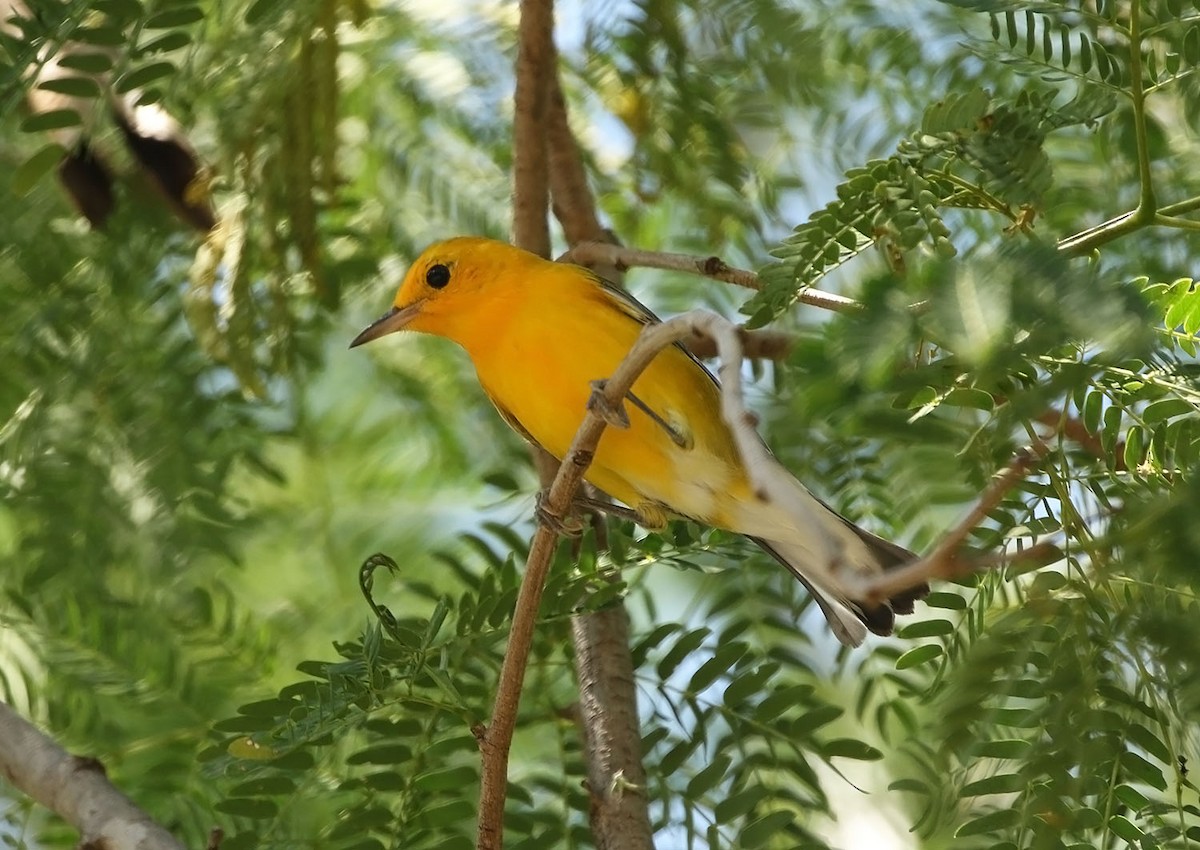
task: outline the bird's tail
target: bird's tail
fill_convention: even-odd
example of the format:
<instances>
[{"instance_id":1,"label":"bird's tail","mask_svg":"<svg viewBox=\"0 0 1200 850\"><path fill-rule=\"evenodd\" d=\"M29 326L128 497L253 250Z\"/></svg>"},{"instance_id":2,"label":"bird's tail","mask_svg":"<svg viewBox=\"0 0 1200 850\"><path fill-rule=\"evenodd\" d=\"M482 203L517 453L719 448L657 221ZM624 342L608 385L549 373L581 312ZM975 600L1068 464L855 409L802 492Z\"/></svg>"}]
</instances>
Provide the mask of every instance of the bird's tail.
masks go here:
<instances>
[{"instance_id":1,"label":"bird's tail","mask_svg":"<svg viewBox=\"0 0 1200 850\"><path fill-rule=\"evenodd\" d=\"M784 541L752 537L755 542L790 571L807 587L825 616L834 634L844 644L857 647L865 638L868 630L879 635L892 634L896 614L912 614L914 602L928 594L930 588L925 583L905 591L883 602L872 602L851 598L829 569L812 564L814 554L811 549ZM822 501L814 498L829 515L821 518L828 521L831 535L842 540L848 566L860 574L877 574L915 560L917 556L908 550L863 529L838 514Z\"/></svg>"}]
</instances>

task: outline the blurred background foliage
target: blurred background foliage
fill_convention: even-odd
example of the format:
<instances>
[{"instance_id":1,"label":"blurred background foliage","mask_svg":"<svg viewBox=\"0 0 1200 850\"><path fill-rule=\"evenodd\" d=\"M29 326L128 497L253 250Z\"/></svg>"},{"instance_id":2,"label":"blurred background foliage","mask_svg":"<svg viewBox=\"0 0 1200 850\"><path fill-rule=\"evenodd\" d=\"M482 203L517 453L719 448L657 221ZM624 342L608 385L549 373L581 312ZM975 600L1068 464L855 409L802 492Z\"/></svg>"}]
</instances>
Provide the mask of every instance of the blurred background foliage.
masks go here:
<instances>
[{"instance_id":1,"label":"blurred background foliage","mask_svg":"<svg viewBox=\"0 0 1200 850\"><path fill-rule=\"evenodd\" d=\"M1050 454L971 537L982 554L1053 543L1063 558L1047 567L1014 566L941 586L893 638L839 652L795 584L736 539L683 523L660 535L615 525L608 552L561 553L546 599L515 748L508 831L513 847L591 847L567 632L570 613L625 595L633 617L651 807L659 847L1186 847L1200 840L1200 811L1190 775L1200 714L1197 349L1200 303L1194 272L1200 10L1182 0L941 3L614 0L558 6L563 85L605 217L625 244L709 254L763 270L764 289L752 297L713 282L643 271L629 276L634 293L663 313L701 306L794 330L798 343L787 362L753 368L771 446L812 488L856 520L919 549L929 548L1021 446L1043 438ZM119 785L194 847L219 822L231 847L471 847L479 763L470 725L486 719L525 550L535 482L522 447L486 406L461 355L438 341L408 338L366 353L344 349L354 332L385 307L413 252L448 233L506 234L515 4L490 2L30 0L0 39L0 493L0 694L75 750L101 758ZM107 102L107 91L172 115L205 169L180 191L218 218L211 233L186 223ZM113 209L100 231L77 215L54 170L98 161L107 165ZM3 802L4 840L30 848L73 844L68 828L15 796ZM796 302L811 284L861 298L863 313L832 318ZM1172 220L1094 228L1146 199L1144 176ZM54 111L35 106L39 90L75 98ZM376 550L394 558L359 571ZM57 55L69 81L46 73Z\"/></svg>"}]
</instances>

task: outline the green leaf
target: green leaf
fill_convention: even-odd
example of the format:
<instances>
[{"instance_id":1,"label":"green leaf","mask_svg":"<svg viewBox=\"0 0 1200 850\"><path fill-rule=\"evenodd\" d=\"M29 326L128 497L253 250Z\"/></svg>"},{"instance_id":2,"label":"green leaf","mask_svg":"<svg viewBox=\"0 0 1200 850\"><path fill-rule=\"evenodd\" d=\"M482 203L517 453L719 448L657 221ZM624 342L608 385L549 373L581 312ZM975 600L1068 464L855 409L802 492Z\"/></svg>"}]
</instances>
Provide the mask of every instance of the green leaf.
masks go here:
<instances>
[{"instance_id":1,"label":"green leaf","mask_svg":"<svg viewBox=\"0 0 1200 850\"><path fill-rule=\"evenodd\" d=\"M696 694L708 687L718 678L723 675L745 655L749 648L746 644L736 641L719 646L714 656L700 666L690 680L686 689L689 693Z\"/></svg>"},{"instance_id":2,"label":"green leaf","mask_svg":"<svg viewBox=\"0 0 1200 850\"><path fill-rule=\"evenodd\" d=\"M1166 789L1167 785L1161 769L1139 755L1129 751L1121 753L1120 761L1121 767L1131 776L1161 791Z\"/></svg>"},{"instance_id":3,"label":"green leaf","mask_svg":"<svg viewBox=\"0 0 1200 850\"><path fill-rule=\"evenodd\" d=\"M159 53L170 52L188 46L192 41L191 35L186 30L176 30L166 33L138 47L137 52L138 57Z\"/></svg>"},{"instance_id":4,"label":"green leaf","mask_svg":"<svg viewBox=\"0 0 1200 850\"><path fill-rule=\"evenodd\" d=\"M237 708L237 713L241 715L250 716L276 718L286 716L297 704L294 700L273 698L271 699L261 700L245 704Z\"/></svg>"},{"instance_id":5,"label":"green leaf","mask_svg":"<svg viewBox=\"0 0 1200 850\"><path fill-rule=\"evenodd\" d=\"M794 813L786 811L775 811L761 818L746 826L739 834L736 846L740 848L752 848L762 846L775 837L794 820Z\"/></svg>"},{"instance_id":6,"label":"green leaf","mask_svg":"<svg viewBox=\"0 0 1200 850\"><path fill-rule=\"evenodd\" d=\"M1103 410L1104 394L1099 391L1091 391L1086 398L1083 410L1083 422L1087 431L1092 434L1097 434L1100 428L1101 416Z\"/></svg>"},{"instance_id":7,"label":"green leaf","mask_svg":"<svg viewBox=\"0 0 1200 850\"><path fill-rule=\"evenodd\" d=\"M1109 820L1107 825L1109 830L1119 837L1131 843L1138 842L1143 838L1144 834L1139 828L1122 815L1113 815Z\"/></svg>"},{"instance_id":8,"label":"green leaf","mask_svg":"<svg viewBox=\"0 0 1200 850\"><path fill-rule=\"evenodd\" d=\"M266 819L274 817L278 812L278 805L274 800L258 798L233 798L220 801L214 806L216 810L227 814L254 819Z\"/></svg>"},{"instance_id":9,"label":"green leaf","mask_svg":"<svg viewBox=\"0 0 1200 850\"><path fill-rule=\"evenodd\" d=\"M1125 730L1128 739L1163 763L1171 763L1173 759L1170 750L1160 737L1156 735L1143 725L1136 723L1130 723Z\"/></svg>"},{"instance_id":10,"label":"green leaf","mask_svg":"<svg viewBox=\"0 0 1200 850\"><path fill-rule=\"evenodd\" d=\"M1115 448L1119 434L1122 417L1122 410L1118 405L1113 404L1105 409L1103 417L1103 427L1100 433L1102 444L1107 453L1111 454Z\"/></svg>"},{"instance_id":11,"label":"green leaf","mask_svg":"<svg viewBox=\"0 0 1200 850\"><path fill-rule=\"evenodd\" d=\"M902 670L912 668L929 662L943 655L944 651L940 644L926 644L905 652L896 662L896 670Z\"/></svg>"},{"instance_id":12,"label":"green leaf","mask_svg":"<svg viewBox=\"0 0 1200 850\"><path fill-rule=\"evenodd\" d=\"M908 624L897 630L897 637L904 639L914 639L948 635L953 633L955 627L950 621L941 619L929 619L927 620Z\"/></svg>"},{"instance_id":13,"label":"green leaf","mask_svg":"<svg viewBox=\"0 0 1200 850\"><path fill-rule=\"evenodd\" d=\"M1004 809L994 811L971 820L959 827L954 836L960 838L996 832L1014 827L1020 822L1021 814L1020 809Z\"/></svg>"},{"instance_id":14,"label":"green leaf","mask_svg":"<svg viewBox=\"0 0 1200 850\"><path fill-rule=\"evenodd\" d=\"M362 780L367 787L377 791L394 792L402 791L408 786L407 777L399 773L391 771L381 771L363 775Z\"/></svg>"},{"instance_id":15,"label":"green leaf","mask_svg":"<svg viewBox=\"0 0 1200 850\"><path fill-rule=\"evenodd\" d=\"M116 91L122 93L146 86L150 83L175 73L176 69L175 65L168 61L158 61L149 63L126 73L115 84Z\"/></svg>"},{"instance_id":16,"label":"green leaf","mask_svg":"<svg viewBox=\"0 0 1200 850\"><path fill-rule=\"evenodd\" d=\"M59 59L59 65L63 68L91 74L99 74L109 71L113 66L113 59L108 53L77 51L64 56Z\"/></svg>"},{"instance_id":17,"label":"green leaf","mask_svg":"<svg viewBox=\"0 0 1200 850\"><path fill-rule=\"evenodd\" d=\"M688 632L679 638L658 664L656 670L658 677L665 680L671 675L682 661L701 646L707 637L711 634L711 630L705 626Z\"/></svg>"},{"instance_id":18,"label":"green leaf","mask_svg":"<svg viewBox=\"0 0 1200 850\"><path fill-rule=\"evenodd\" d=\"M104 13L112 18L132 21L141 16L144 12L142 5L138 0L92 0L90 5L95 9Z\"/></svg>"},{"instance_id":19,"label":"green leaf","mask_svg":"<svg viewBox=\"0 0 1200 850\"><path fill-rule=\"evenodd\" d=\"M66 154L66 150L60 145L56 143L50 143L41 148L19 166L12 178L12 191L19 196L24 196L51 170L55 168Z\"/></svg>"},{"instance_id":20,"label":"green leaf","mask_svg":"<svg viewBox=\"0 0 1200 850\"><path fill-rule=\"evenodd\" d=\"M726 705L731 707L739 705L759 692L779 668L777 663L763 663L755 666L751 669L736 676L725 690L723 696L723 700Z\"/></svg>"},{"instance_id":21,"label":"green leaf","mask_svg":"<svg viewBox=\"0 0 1200 850\"><path fill-rule=\"evenodd\" d=\"M100 96L100 89L95 79L91 77L57 77L40 82L37 88L74 97L89 98L96 98Z\"/></svg>"},{"instance_id":22,"label":"green leaf","mask_svg":"<svg viewBox=\"0 0 1200 850\"><path fill-rule=\"evenodd\" d=\"M1186 400L1179 398L1167 398L1148 404L1142 413L1142 420L1148 426L1175 416L1184 415L1194 415L1197 411L1195 406Z\"/></svg>"},{"instance_id":23,"label":"green leaf","mask_svg":"<svg viewBox=\"0 0 1200 850\"><path fill-rule=\"evenodd\" d=\"M1114 792L1117 798L1134 812L1138 812L1145 808L1149 804L1149 800L1139 791L1126 784L1122 784L1117 787Z\"/></svg>"},{"instance_id":24,"label":"green leaf","mask_svg":"<svg viewBox=\"0 0 1200 850\"><path fill-rule=\"evenodd\" d=\"M1020 708L994 708L986 712L985 717L996 725L1018 728L1030 728L1036 725L1036 717L1032 709Z\"/></svg>"},{"instance_id":25,"label":"green leaf","mask_svg":"<svg viewBox=\"0 0 1200 850\"><path fill-rule=\"evenodd\" d=\"M124 46L126 42L125 36L121 29L110 26L97 26L91 27L85 26L73 29L71 33L72 37L81 42L106 47L117 47Z\"/></svg>"},{"instance_id":26,"label":"green leaf","mask_svg":"<svg viewBox=\"0 0 1200 850\"><path fill-rule=\"evenodd\" d=\"M29 116L21 123L21 131L28 133L41 132L77 126L81 124L82 120L78 112L73 109L58 109Z\"/></svg>"},{"instance_id":27,"label":"green leaf","mask_svg":"<svg viewBox=\"0 0 1200 850\"><path fill-rule=\"evenodd\" d=\"M696 774L689 782L686 788L686 797L691 800L698 800L718 785L724 778L732 762L731 758L725 754L717 757L714 761Z\"/></svg>"},{"instance_id":28,"label":"green leaf","mask_svg":"<svg viewBox=\"0 0 1200 850\"><path fill-rule=\"evenodd\" d=\"M1028 741L1020 739L1000 739L980 743L976 748L977 755L986 758L1008 759L1012 760L1024 758L1030 752L1031 746Z\"/></svg>"},{"instance_id":29,"label":"green leaf","mask_svg":"<svg viewBox=\"0 0 1200 850\"><path fill-rule=\"evenodd\" d=\"M246 11L244 18L244 22L248 25L253 26L266 19L268 16L272 16L279 10L286 7L284 0L255 0Z\"/></svg>"},{"instance_id":30,"label":"green leaf","mask_svg":"<svg viewBox=\"0 0 1200 850\"><path fill-rule=\"evenodd\" d=\"M1124 450L1124 458L1126 469L1135 470L1142 463L1144 446L1144 429L1137 425L1131 425L1127 432Z\"/></svg>"},{"instance_id":31,"label":"green leaf","mask_svg":"<svg viewBox=\"0 0 1200 850\"><path fill-rule=\"evenodd\" d=\"M1182 279L1173 283L1169 289L1167 298L1168 308L1165 315L1164 324L1169 330L1181 326L1185 316L1192 311L1195 299L1200 295L1192 290L1193 284L1192 279Z\"/></svg>"},{"instance_id":32,"label":"green leaf","mask_svg":"<svg viewBox=\"0 0 1200 850\"><path fill-rule=\"evenodd\" d=\"M241 716L243 717L228 718L214 724L213 729L220 732L236 733L262 731L272 729L276 724L275 718L269 717L259 717Z\"/></svg>"},{"instance_id":33,"label":"green leaf","mask_svg":"<svg viewBox=\"0 0 1200 850\"><path fill-rule=\"evenodd\" d=\"M859 740L847 738L840 738L826 742L820 746L820 751L823 757L830 759L836 757L840 757L863 761L873 761L881 759L883 755L879 750Z\"/></svg>"},{"instance_id":34,"label":"green leaf","mask_svg":"<svg viewBox=\"0 0 1200 850\"><path fill-rule=\"evenodd\" d=\"M659 762L659 768L664 775L670 775L680 768L680 767L701 744L701 739L698 735L678 743L665 753Z\"/></svg>"},{"instance_id":35,"label":"green leaf","mask_svg":"<svg viewBox=\"0 0 1200 850\"><path fill-rule=\"evenodd\" d=\"M995 406L995 400L991 394L979 389L962 387L956 387L947 394L943 401L944 405L973 408L984 411L992 411Z\"/></svg>"},{"instance_id":36,"label":"green leaf","mask_svg":"<svg viewBox=\"0 0 1200 850\"><path fill-rule=\"evenodd\" d=\"M936 608L940 608L950 610L965 610L967 606L966 600L960 595L955 593L940 591L936 591L928 594L924 601L925 605Z\"/></svg>"},{"instance_id":37,"label":"green leaf","mask_svg":"<svg viewBox=\"0 0 1200 850\"><path fill-rule=\"evenodd\" d=\"M347 764L385 764L394 765L411 759L413 755L412 749L407 745L398 743L373 746L353 753L347 758Z\"/></svg>"},{"instance_id":38,"label":"green leaf","mask_svg":"<svg viewBox=\"0 0 1200 850\"><path fill-rule=\"evenodd\" d=\"M715 819L719 823L726 823L747 815L763 800L770 795L770 791L762 785L757 783L745 789L729 796L718 802L713 809Z\"/></svg>"},{"instance_id":39,"label":"green leaf","mask_svg":"<svg viewBox=\"0 0 1200 850\"><path fill-rule=\"evenodd\" d=\"M419 816L421 821L432 826L445 827L457 827L472 820L477 814L477 810L471 801L467 799L455 799L441 804L423 808ZM445 843L438 846L447 846Z\"/></svg>"},{"instance_id":40,"label":"green leaf","mask_svg":"<svg viewBox=\"0 0 1200 850\"><path fill-rule=\"evenodd\" d=\"M413 779L412 786L415 790L426 793L437 791L443 791L473 787L478 782L478 772L475 767L461 766L435 769L419 775Z\"/></svg>"},{"instance_id":41,"label":"green leaf","mask_svg":"<svg viewBox=\"0 0 1200 850\"><path fill-rule=\"evenodd\" d=\"M278 775L261 777L237 784L227 792L230 797L238 797L277 794L293 794L297 788L294 780L286 776Z\"/></svg>"},{"instance_id":42,"label":"green leaf","mask_svg":"<svg viewBox=\"0 0 1200 850\"><path fill-rule=\"evenodd\" d=\"M996 775L969 783L962 788L959 793L959 797L968 797L983 796L992 794L1015 793L1024 790L1029 784L1027 780L1018 773Z\"/></svg>"},{"instance_id":43,"label":"green leaf","mask_svg":"<svg viewBox=\"0 0 1200 850\"><path fill-rule=\"evenodd\" d=\"M181 6L169 9L152 16L143 23L143 28L148 30L161 29L172 29L193 24L204 19L204 14L199 6Z\"/></svg>"},{"instance_id":44,"label":"green leaf","mask_svg":"<svg viewBox=\"0 0 1200 850\"><path fill-rule=\"evenodd\" d=\"M795 728L805 730L806 733L811 733L841 717L844 713L843 709L834 705L823 705L808 711L799 717L794 724Z\"/></svg>"}]
</instances>

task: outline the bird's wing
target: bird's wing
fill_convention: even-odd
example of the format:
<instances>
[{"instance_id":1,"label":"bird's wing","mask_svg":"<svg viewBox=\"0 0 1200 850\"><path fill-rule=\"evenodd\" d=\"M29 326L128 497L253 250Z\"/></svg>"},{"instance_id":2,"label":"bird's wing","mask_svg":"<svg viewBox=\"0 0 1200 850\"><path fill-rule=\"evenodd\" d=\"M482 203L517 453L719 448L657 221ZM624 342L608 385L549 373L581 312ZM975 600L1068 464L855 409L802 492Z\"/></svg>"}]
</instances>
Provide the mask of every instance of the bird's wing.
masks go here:
<instances>
[{"instance_id":1,"label":"bird's wing","mask_svg":"<svg viewBox=\"0 0 1200 850\"><path fill-rule=\"evenodd\" d=\"M493 395L489 392L486 387L482 387L485 394L491 402L503 420L510 428L521 436L529 444L538 448L544 448L532 436L529 432L515 416Z\"/></svg>"},{"instance_id":2,"label":"bird's wing","mask_svg":"<svg viewBox=\"0 0 1200 850\"><path fill-rule=\"evenodd\" d=\"M660 324L661 320L647 307L625 290L589 271L597 285L615 307L641 325ZM677 342L673 345L686 354L698 369L706 375L715 384L719 384L716 378L708 368L685 346L681 342Z\"/></svg>"}]
</instances>

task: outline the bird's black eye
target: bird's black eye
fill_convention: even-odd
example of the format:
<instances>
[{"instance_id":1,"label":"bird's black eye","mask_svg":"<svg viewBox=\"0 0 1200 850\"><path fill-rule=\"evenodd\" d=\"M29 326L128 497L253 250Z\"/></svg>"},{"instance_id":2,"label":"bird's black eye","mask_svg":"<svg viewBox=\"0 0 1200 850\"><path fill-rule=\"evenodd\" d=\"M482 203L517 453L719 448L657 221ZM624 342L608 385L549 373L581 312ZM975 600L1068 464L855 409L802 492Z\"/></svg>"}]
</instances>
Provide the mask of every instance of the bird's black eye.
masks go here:
<instances>
[{"instance_id":1,"label":"bird's black eye","mask_svg":"<svg viewBox=\"0 0 1200 850\"><path fill-rule=\"evenodd\" d=\"M431 266L426 273L426 283L431 287L437 289L441 289L449 283L451 275L450 269L447 265L439 263Z\"/></svg>"}]
</instances>

